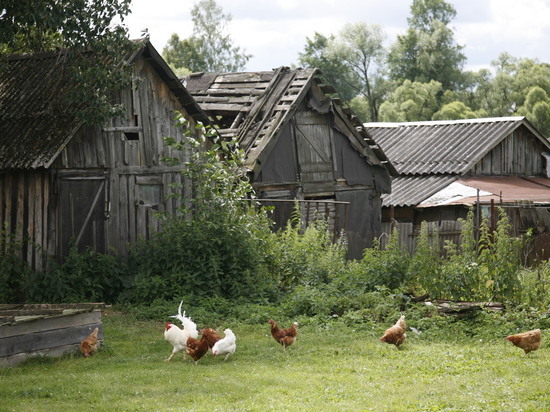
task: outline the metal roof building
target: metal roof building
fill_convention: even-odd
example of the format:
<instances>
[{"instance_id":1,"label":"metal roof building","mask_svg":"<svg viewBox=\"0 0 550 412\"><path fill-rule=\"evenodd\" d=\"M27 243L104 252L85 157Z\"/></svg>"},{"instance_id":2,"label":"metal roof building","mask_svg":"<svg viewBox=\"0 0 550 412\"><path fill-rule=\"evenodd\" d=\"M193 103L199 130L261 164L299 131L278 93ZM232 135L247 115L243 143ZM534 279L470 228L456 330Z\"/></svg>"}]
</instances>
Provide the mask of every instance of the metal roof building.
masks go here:
<instances>
[{"instance_id":1,"label":"metal roof building","mask_svg":"<svg viewBox=\"0 0 550 412\"><path fill-rule=\"evenodd\" d=\"M455 240L460 230L457 219L465 216L469 207L475 204L483 206L506 206L513 223L516 235L531 227L550 229L547 207L550 203L550 182L548 171L550 144L547 139L538 132L525 117L503 117L478 119L400 123L366 123L365 127L370 135L378 143L400 175L392 180L392 192L383 196L383 226L386 233L390 231L390 222L398 225L401 241L412 251L422 221L430 222L433 229L439 230L440 238Z\"/></svg>"}]
</instances>

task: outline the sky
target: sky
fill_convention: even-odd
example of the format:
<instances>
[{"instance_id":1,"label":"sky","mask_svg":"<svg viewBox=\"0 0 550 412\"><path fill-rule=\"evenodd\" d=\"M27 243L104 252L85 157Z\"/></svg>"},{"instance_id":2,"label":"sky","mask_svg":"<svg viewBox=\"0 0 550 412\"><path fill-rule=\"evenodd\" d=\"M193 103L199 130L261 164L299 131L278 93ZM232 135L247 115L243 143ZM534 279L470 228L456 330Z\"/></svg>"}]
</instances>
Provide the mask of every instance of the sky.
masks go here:
<instances>
[{"instance_id":1,"label":"sky","mask_svg":"<svg viewBox=\"0 0 550 412\"><path fill-rule=\"evenodd\" d=\"M346 23L361 22L380 25L386 35L386 46L393 44L398 36L406 33L412 0L215 0L219 7L233 18L225 30L234 44L252 56L245 67L245 71L262 71L298 63L299 53L303 52L307 38L312 39L316 31L326 36L338 33ZM455 42L465 47L463 51L467 58L465 70L477 70L490 67L490 63L504 51L517 58L535 58L542 62L550 63L550 0L446 0L456 8L457 15L450 25L454 32ZM132 0L131 11L124 22L128 27L131 38L140 38L143 30L147 29L153 46L161 53L171 35L175 32L182 39L191 36L193 28L190 12L197 0Z\"/></svg>"}]
</instances>

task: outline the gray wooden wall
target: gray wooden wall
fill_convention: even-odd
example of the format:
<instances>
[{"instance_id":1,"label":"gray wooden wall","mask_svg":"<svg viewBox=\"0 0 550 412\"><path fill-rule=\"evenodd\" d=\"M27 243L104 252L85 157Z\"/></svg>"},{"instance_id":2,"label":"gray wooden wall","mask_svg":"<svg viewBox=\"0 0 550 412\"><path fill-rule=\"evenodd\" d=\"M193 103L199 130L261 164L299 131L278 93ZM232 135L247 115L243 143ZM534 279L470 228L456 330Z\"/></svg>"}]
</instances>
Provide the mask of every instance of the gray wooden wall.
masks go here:
<instances>
[{"instance_id":1,"label":"gray wooden wall","mask_svg":"<svg viewBox=\"0 0 550 412\"><path fill-rule=\"evenodd\" d=\"M183 199L175 197L168 200L166 196L174 191L184 192L189 186L180 173L181 167L169 167L160 159L164 156L174 156L185 162L187 154L173 151L165 144L164 137L181 137L181 130L174 125L175 110L183 111L179 102L153 69L145 60L139 60L135 67L135 88L129 89L118 98L127 107L125 119L115 119L107 126L82 127L61 152L48 170L6 171L0 174L0 216L7 228L19 240L28 239L39 248L28 247L21 250L21 255L36 269L42 269L41 252L63 256L67 251L68 237L80 237L81 244L92 246L102 253L113 248L123 254L127 253L127 245L141 237L146 238L161 227L154 213L163 211L174 212L182 203ZM195 122L187 116L194 134ZM4 234L3 240L9 241L12 237ZM182 186L174 190L173 185Z\"/></svg>"}]
</instances>

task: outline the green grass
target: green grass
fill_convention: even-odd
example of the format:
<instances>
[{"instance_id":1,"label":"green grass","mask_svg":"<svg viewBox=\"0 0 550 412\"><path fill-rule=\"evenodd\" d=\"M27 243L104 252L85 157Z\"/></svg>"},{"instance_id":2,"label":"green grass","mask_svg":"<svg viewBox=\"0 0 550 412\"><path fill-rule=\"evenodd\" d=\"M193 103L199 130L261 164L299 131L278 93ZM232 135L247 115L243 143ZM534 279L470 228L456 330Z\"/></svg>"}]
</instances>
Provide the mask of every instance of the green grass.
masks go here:
<instances>
[{"instance_id":1,"label":"green grass","mask_svg":"<svg viewBox=\"0 0 550 412\"><path fill-rule=\"evenodd\" d=\"M163 324L159 322L139 322L117 313L103 317L105 340L104 348L89 359L75 354L56 359L34 359L18 367L0 370L0 411L73 411L77 410L130 411L140 410L153 411L252 411L275 410L325 411L362 410L385 411L550 411L550 351L544 343L540 350L525 357L522 351L502 339L481 342L475 338L453 341L452 336L443 341L421 339L411 333L401 349L379 342L384 324L369 330L354 330L337 322L322 327L313 323L302 327L296 344L285 352L270 338L268 325L221 325L233 329L237 336L237 352L225 362L208 355L197 364L178 356L168 363L163 360L171 353L171 347L163 338Z\"/></svg>"}]
</instances>

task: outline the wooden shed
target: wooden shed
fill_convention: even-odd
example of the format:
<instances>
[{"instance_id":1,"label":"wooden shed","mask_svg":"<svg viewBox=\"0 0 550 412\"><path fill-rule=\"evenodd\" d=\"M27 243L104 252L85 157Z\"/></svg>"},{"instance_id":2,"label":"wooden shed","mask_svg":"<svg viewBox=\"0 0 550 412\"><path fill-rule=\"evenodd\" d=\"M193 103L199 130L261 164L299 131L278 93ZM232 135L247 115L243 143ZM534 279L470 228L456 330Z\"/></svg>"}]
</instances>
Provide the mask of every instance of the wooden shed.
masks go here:
<instances>
[{"instance_id":1,"label":"wooden shed","mask_svg":"<svg viewBox=\"0 0 550 412\"><path fill-rule=\"evenodd\" d=\"M285 224L297 201L306 217L318 212L327 215L335 234L345 229L349 243L350 257L360 258L364 248L370 246L373 239L381 234L381 194L390 192L391 174L395 171L378 145L366 133L363 126L348 107L330 95L335 89L323 81L318 69L292 69L281 67L275 70L259 72L194 74L183 79L184 85L203 109L219 127L219 133L228 139L237 137L246 154L246 164L254 187L260 199L275 208L274 217L279 226Z\"/></svg>"},{"instance_id":2,"label":"wooden shed","mask_svg":"<svg viewBox=\"0 0 550 412\"><path fill-rule=\"evenodd\" d=\"M24 242L21 255L33 268L40 270L43 266L43 251L63 261L73 240L80 247L91 247L100 254L114 250L126 255L128 244L159 229L159 223L155 216L155 211L174 211L182 202L177 196L167 201L173 183L183 183L178 167L169 167L161 161L162 156L173 156L185 160L185 153L172 153L163 138L181 136L181 131L174 126L174 111L181 111L193 126L196 121L209 122L206 116L152 45L146 40L126 61L133 69L133 84L116 96L115 101L126 106L126 116L112 119L107 124L85 125L75 115L75 111L62 97L65 84L63 52L4 56L0 83L0 217L5 229L4 236Z\"/></svg>"},{"instance_id":3,"label":"wooden shed","mask_svg":"<svg viewBox=\"0 0 550 412\"><path fill-rule=\"evenodd\" d=\"M503 117L465 120L398 123L369 123L365 125L370 135L374 137L399 172L399 176L392 181L392 193L383 195L383 226L385 233L390 233L392 224L397 226L403 244L412 252L415 247L415 241L422 221L430 222L431 230L437 230L442 242L448 240L457 241L460 233L460 226L456 219L465 217L469 208L474 206L479 215L475 218L489 217L493 226L498 218L495 207L503 207L510 217L515 236L533 227L538 235L539 253L544 249L548 255L550 243L546 239L550 230L550 184L549 173L550 143L523 117Z\"/></svg>"}]
</instances>

